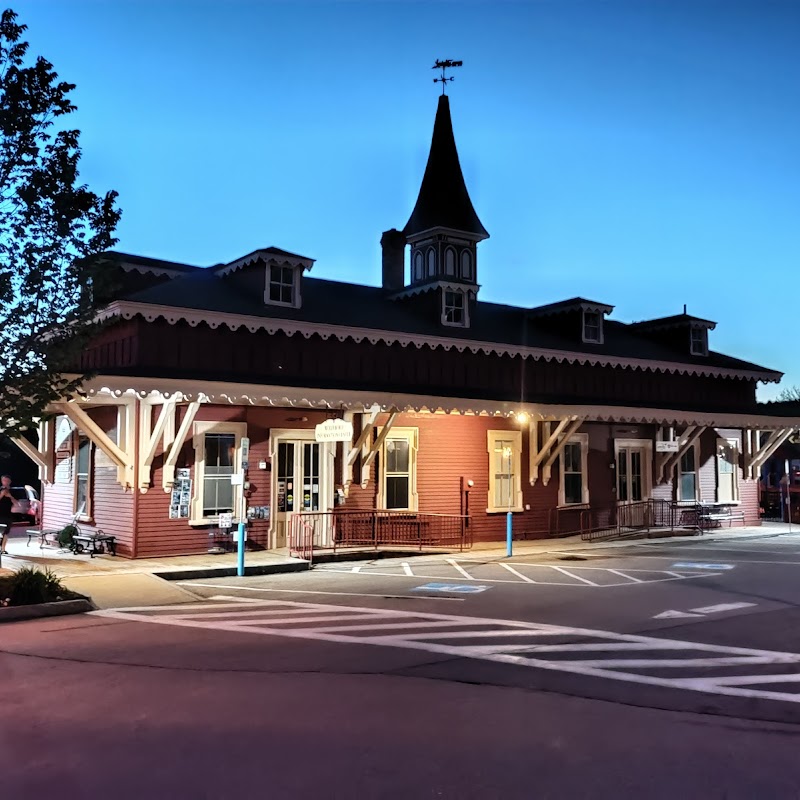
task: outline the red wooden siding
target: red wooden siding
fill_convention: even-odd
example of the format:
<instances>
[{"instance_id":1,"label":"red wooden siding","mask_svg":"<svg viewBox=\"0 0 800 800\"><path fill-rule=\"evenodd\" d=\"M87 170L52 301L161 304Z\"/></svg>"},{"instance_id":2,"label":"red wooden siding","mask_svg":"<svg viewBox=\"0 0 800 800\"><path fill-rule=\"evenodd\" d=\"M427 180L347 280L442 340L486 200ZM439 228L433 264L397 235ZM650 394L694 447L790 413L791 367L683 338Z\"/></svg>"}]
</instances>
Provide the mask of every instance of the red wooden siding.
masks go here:
<instances>
[{"instance_id":1,"label":"red wooden siding","mask_svg":"<svg viewBox=\"0 0 800 800\"><path fill-rule=\"evenodd\" d=\"M488 431L522 431L521 478L524 510L513 515L516 536L545 536L557 505L560 479L559 460L553 464L549 483L545 487L541 473L533 486L529 481L529 426L504 417L418 413L405 413L398 416L395 427L418 429L417 491L421 513L462 514L465 506L461 482L474 481L468 495L473 539L501 541L505 534L506 517L504 512L487 513L490 476L488 446ZM169 519L170 496L161 486L164 453L157 452L152 465L152 485L146 493L125 492L116 482L116 469L100 451L95 454L93 488L93 521L81 525L100 528L118 537L120 555L143 557L204 553L209 545L209 526L191 527L186 519ZM269 439L271 429L312 429L329 415L319 411L256 407L204 405L196 421L246 422L250 444L248 506L272 506ZM587 422L580 430L588 434L588 473L590 506L604 508L616 501L616 471L613 467L615 438L655 440L654 425L620 425ZM52 528L61 527L73 517L74 484L71 471L67 481L46 487L44 494L44 525ZM702 501L716 500L716 440L719 435L730 436L736 433L708 430L700 439L699 483ZM360 488L360 469L356 466L345 508L355 510L375 508L382 468L380 456L372 463L367 487ZM746 514L746 524L759 524L757 483L744 480L740 469L739 485L740 507ZM270 548L269 520L252 520L247 533L251 547ZM116 425L116 408L91 408L92 417L108 432ZM575 532L579 525L579 510L567 509L557 513L562 533ZM194 468L194 449L190 435L175 466ZM653 486L652 497L674 500L673 473L668 484ZM334 485L341 483L341 446L336 447ZM58 453L59 464L74 457L68 443ZM389 416L380 415L371 441ZM359 433L360 417L356 415L356 437ZM259 462L266 462L268 469L259 469ZM179 426L183 409L175 422Z\"/></svg>"}]
</instances>

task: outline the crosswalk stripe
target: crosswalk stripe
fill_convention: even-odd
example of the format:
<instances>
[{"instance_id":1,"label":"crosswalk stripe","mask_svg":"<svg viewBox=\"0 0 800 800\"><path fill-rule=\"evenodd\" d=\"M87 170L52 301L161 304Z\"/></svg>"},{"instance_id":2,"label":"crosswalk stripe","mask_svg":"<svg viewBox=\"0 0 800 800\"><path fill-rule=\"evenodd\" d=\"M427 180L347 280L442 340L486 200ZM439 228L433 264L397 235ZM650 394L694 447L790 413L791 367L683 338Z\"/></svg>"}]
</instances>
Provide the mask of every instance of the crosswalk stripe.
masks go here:
<instances>
[{"instance_id":1,"label":"crosswalk stripe","mask_svg":"<svg viewBox=\"0 0 800 800\"><path fill-rule=\"evenodd\" d=\"M783 691L766 687L800 682L800 654L674 640L582 628L519 621L279 600L233 601L222 599L213 604L199 603L187 612L187 605L161 607L113 609L91 613L114 619L208 629L241 634L254 634L337 643L403 648L454 657L479 659L492 662L675 689L750 698L761 698L800 703L800 687ZM667 677L652 670L680 670L694 674ZM765 671L781 665L790 671L775 675ZM749 674L729 675L734 667L740 667ZM629 653L630 657L615 656L613 651ZM219 611L216 615L205 613L209 607ZM725 670L725 675L714 675L714 669ZM757 667L767 668L759 675Z\"/></svg>"}]
</instances>

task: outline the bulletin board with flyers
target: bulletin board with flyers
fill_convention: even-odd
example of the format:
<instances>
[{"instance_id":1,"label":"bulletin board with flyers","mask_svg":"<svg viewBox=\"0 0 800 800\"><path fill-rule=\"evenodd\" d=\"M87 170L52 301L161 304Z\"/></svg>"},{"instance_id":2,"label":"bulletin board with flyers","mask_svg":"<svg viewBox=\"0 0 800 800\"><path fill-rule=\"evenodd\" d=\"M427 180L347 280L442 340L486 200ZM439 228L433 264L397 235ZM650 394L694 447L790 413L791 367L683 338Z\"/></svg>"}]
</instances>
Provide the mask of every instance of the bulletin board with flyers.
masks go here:
<instances>
[{"instance_id":1,"label":"bulletin board with flyers","mask_svg":"<svg viewBox=\"0 0 800 800\"><path fill-rule=\"evenodd\" d=\"M191 468L177 468L175 475L175 480L171 495L169 514L170 519L188 518L190 515L190 510L192 489Z\"/></svg>"}]
</instances>

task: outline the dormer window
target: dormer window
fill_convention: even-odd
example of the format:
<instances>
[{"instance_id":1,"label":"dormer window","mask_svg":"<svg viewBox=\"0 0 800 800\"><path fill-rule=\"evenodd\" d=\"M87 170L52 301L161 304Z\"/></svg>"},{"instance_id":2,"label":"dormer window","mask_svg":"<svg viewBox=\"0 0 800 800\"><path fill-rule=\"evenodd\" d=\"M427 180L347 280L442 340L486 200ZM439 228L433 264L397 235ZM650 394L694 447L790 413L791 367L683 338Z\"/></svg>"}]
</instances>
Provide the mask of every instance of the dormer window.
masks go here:
<instances>
[{"instance_id":1,"label":"dormer window","mask_svg":"<svg viewBox=\"0 0 800 800\"><path fill-rule=\"evenodd\" d=\"M296 290L297 270L292 267L280 265L270 265L269 271L268 302L271 304L293 306L298 306L297 297L298 294Z\"/></svg>"},{"instance_id":2,"label":"dormer window","mask_svg":"<svg viewBox=\"0 0 800 800\"><path fill-rule=\"evenodd\" d=\"M603 343L603 338L602 321L603 317L600 312L583 310L583 320L582 341L585 343Z\"/></svg>"},{"instance_id":3,"label":"dormer window","mask_svg":"<svg viewBox=\"0 0 800 800\"><path fill-rule=\"evenodd\" d=\"M696 327L690 328L690 355L703 356L708 356L708 333L706 328Z\"/></svg>"},{"instance_id":4,"label":"dormer window","mask_svg":"<svg viewBox=\"0 0 800 800\"><path fill-rule=\"evenodd\" d=\"M468 312L465 293L460 291L444 289L442 293L443 310L442 311L442 324L455 327L468 327Z\"/></svg>"}]
</instances>

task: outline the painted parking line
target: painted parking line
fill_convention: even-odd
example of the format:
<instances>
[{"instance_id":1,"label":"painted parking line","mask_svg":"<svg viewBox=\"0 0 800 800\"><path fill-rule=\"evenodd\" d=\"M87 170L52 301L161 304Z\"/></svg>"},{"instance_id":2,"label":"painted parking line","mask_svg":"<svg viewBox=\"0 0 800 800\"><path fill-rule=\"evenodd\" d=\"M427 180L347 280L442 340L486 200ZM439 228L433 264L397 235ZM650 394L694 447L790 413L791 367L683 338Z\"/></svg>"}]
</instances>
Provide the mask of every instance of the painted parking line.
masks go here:
<instances>
[{"instance_id":1,"label":"painted parking line","mask_svg":"<svg viewBox=\"0 0 800 800\"><path fill-rule=\"evenodd\" d=\"M92 615L121 620L329 642L410 649L445 655L640 684L707 693L800 703L800 654L707 644L572 627L517 621L277 600L244 600L234 597L221 597L214 601L193 606L136 607L96 611Z\"/></svg>"},{"instance_id":2,"label":"painted parking line","mask_svg":"<svg viewBox=\"0 0 800 800\"><path fill-rule=\"evenodd\" d=\"M386 577L421 578L438 581L467 580L486 583L527 584L551 586L579 586L597 588L619 587L716 576L721 573L708 569L704 565L693 563L682 571L674 564L670 570L632 568L620 569L592 566L572 566L568 568L557 565L522 562L483 562L447 558L440 561L427 560L418 564L407 562L377 565L365 564L350 568L334 565L325 565L315 568L322 573L334 573L372 577ZM733 568L730 564L723 567Z\"/></svg>"}]
</instances>

